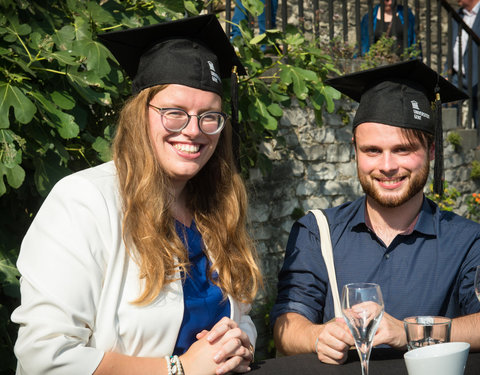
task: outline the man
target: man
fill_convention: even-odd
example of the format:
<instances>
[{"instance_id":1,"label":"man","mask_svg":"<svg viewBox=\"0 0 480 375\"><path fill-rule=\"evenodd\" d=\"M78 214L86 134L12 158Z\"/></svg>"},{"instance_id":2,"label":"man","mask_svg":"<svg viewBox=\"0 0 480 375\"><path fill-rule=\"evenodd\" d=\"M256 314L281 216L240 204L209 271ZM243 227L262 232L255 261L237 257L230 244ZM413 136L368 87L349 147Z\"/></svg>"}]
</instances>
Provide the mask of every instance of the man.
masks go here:
<instances>
[{"instance_id":1,"label":"man","mask_svg":"<svg viewBox=\"0 0 480 375\"><path fill-rule=\"evenodd\" d=\"M458 11L464 22L480 37L480 17L477 16L480 10L480 0L457 0L460 7ZM473 110L472 114L476 128L478 125L478 45L472 41L472 99L471 97ZM453 44L453 63L452 82L458 86L459 79L458 72L460 71L459 62L459 40L458 35L459 27L458 23L454 21L452 25L452 34L454 39ZM465 30L462 33L462 53L461 51L463 69L462 70L462 84L464 91L468 90L469 68L469 52L467 47L469 36Z\"/></svg>"},{"instance_id":2,"label":"man","mask_svg":"<svg viewBox=\"0 0 480 375\"><path fill-rule=\"evenodd\" d=\"M329 223L338 288L350 282L372 282L380 284L385 302L385 312L372 345L387 345L394 348L405 349L406 339L402 319L414 315L439 315L453 318L451 336L452 341L469 341L473 350L480 350L480 304L475 295L474 284L475 267L480 264L480 225L450 212L440 211L437 205L424 197L423 189L427 181L430 161L434 158L434 135L436 126L441 126L441 121L434 121L431 106L436 85L446 102L465 98L465 94L418 60L405 62L352 74L330 80L329 84L360 103L353 122L355 151L359 179L365 193L360 199L325 211ZM325 264L321 253L319 231L313 214L309 213L294 224L287 245L284 263L279 275L277 300L272 312L275 342L278 350L286 355L317 351L319 360L329 363L343 363L354 340L343 319L335 318L332 293Z\"/></svg>"}]
</instances>

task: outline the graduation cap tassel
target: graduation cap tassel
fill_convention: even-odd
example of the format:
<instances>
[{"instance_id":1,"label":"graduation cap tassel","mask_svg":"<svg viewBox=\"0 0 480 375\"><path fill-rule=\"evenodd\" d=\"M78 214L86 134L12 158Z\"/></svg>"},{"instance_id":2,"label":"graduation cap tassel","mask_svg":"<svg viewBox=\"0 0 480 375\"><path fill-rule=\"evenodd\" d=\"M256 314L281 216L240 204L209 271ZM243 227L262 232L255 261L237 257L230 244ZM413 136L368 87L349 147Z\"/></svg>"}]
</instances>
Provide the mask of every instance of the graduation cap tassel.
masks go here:
<instances>
[{"instance_id":1,"label":"graduation cap tassel","mask_svg":"<svg viewBox=\"0 0 480 375\"><path fill-rule=\"evenodd\" d=\"M233 66L231 73L231 112L232 134L232 144L235 161L237 170L240 170L240 153L239 148L240 142L240 138L238 122L238 81L237 66Z\"/></svg>"},{"instance_id":2,"label":"graduation cap tassel","mask_svg":"<svg viewBox=\"0 0 480 375\"><path fill-rule=\"evenodd\" d=\"M434 172L434 176L433 189L435 194L439 194L441 198L443 195L443 139L442 116L442 108L440 94L440 89L438 85L435 88L435 103L436 115L435 138L435 151Z\"/></svg>"}]
</instances>

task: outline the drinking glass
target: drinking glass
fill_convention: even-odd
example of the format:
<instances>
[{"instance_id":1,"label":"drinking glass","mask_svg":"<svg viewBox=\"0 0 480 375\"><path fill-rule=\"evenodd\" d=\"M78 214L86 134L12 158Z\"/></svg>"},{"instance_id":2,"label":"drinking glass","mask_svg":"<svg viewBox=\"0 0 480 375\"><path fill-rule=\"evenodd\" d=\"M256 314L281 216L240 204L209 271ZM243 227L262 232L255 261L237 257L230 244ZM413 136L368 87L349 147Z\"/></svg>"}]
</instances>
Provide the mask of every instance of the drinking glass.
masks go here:
<instances>
[{"instance_id":1,"label":"drinking glass","mask_svg":"<svg viewBox=\"0 0 480 375\"><path fill-rule=\"evenodd\" d=\"M475 280L475 292L478 299L480 302L480 265L478 265L476 269Z\"/></svg>"},{"instance_id":2,"label":"drinking glass","mask_svg":"<svg viewBox=\"0 0 480 375\"><path fill-rule=\"evenodd\" d=\"M413 317L408 317L403 320L406 334L408 350L412 350L420 347L443 343L450 341L451 325L451 319L447 317L437 316L411 316Z\"/></svg>"},{"instance_id":3,"label":"drinking glass","mask_svg":"<svg viewBox=\"0 0 480 375\"><path fill-rule=\"evenodd\" d=\"M342 293L342 312L345 320L355 340L355 345L360 358L362 370L362 375L368 375L368 368L373 339L384 312L384 304L380 286L373 283L353 283L344 285Z\"/></svg>"}]
</instances>

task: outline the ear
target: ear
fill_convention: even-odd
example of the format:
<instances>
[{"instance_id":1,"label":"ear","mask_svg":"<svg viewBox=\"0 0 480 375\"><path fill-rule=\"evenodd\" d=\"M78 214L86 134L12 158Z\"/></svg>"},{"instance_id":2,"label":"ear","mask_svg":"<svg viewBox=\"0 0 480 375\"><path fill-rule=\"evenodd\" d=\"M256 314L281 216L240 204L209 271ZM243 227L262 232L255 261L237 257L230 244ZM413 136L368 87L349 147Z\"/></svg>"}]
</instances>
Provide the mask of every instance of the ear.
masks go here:
<instances>
[{"instance_id":1,"label":"ear","mask_svg":"<svg viewBox=\"0 0 480 375\"><path fill-rule=\"evenodd\" d=\"M431 146L430 145L429 156L429 160L431 161L435 159L435 145L433 142Z\"/></svg>"},{"instance_id":2,"label":"ear","mask_svg":"<svg viewBox=\"0 0 480 375\"><path fill-rule=\"evenodd\" d=\"M352 144L354 151L354 160L357 161L357 151L355 139L356 138L352 137Z\"/></svg>"}]
</instances>

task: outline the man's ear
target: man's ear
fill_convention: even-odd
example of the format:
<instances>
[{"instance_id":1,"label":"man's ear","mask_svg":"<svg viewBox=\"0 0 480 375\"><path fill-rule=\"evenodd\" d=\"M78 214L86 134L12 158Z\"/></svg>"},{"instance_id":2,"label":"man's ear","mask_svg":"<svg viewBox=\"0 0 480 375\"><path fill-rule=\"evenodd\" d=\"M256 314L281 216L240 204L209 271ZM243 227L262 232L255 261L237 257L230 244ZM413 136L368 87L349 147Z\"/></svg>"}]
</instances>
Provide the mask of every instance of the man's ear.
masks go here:
<instances>
[{"instance_id":1,"label":"man's ear","mask_svg":"<svg viewBox=\"0 0 480 375\"><path fill-rule=\"evenodd\" d=\"M430 147L429 154L429 160L431 161L435 159L435 145L433 142Z\"/></svg>"},{"instance_id":2,"label":"man's ear","mask_svg":"<svg viewBox=\"0 0 480 375\"><path fill-rule=\"evenodd\" d=\"M357 161L357 159L356 144L355 139L352 135L352 144L354 151L354 160Z\"/></svg>"}]
</instances>

